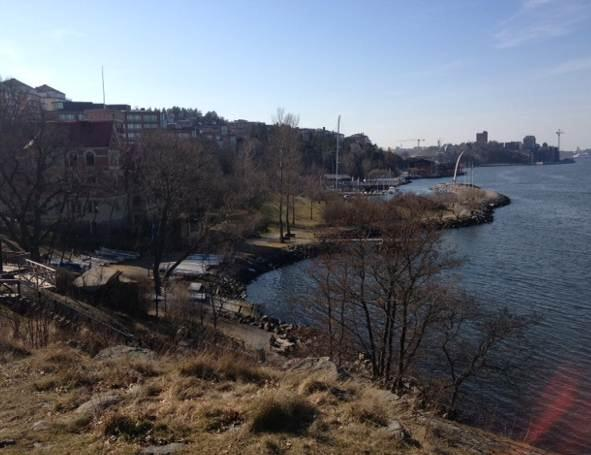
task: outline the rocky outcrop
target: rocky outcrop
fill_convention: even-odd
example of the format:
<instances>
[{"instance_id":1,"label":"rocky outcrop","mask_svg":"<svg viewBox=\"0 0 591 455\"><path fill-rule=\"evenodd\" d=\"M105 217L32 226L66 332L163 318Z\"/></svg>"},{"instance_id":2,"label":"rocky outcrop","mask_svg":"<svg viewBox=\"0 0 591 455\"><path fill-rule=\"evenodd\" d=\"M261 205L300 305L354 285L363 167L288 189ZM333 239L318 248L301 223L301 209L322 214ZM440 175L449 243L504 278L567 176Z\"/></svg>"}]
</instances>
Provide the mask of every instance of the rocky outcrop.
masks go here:
<instances>
[{"instance_id":1,"label":"rocky outcrop","mask_svg":"<svg viewBox=\"0 0 591 455\"><path fill-rule=\"evenodd\" d=\"M495 193L496 196L483 200L478 209L464 214L461 214L453 218L448 218L440 221L440 228L457 228L477 225L491 223L494 219L494 212L496 208L508 205L512 202L509 197L499 193Z\"/></svg>"}]
</instances>

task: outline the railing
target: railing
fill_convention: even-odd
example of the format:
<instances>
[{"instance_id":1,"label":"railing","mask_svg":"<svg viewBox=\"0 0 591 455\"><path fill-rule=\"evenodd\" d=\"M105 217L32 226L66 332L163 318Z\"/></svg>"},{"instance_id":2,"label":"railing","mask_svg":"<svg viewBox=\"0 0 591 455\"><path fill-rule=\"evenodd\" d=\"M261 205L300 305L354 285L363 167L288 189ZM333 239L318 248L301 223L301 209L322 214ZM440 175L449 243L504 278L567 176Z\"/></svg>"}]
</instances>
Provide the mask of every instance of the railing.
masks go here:
<instances>
[{"instance_id":1,"label":"railing","mask_svg":"<svg viewBox=\"0 0 591 455\"><path fill-rule=\"evenodd\" d=\"M37 289L51 287L55 287L56 283L56 270L43 264L33 261L29 259L25 259L24 263L26 269L24 273L19 274L19 278L33 287Z\"/></svg>"}]
</instances>

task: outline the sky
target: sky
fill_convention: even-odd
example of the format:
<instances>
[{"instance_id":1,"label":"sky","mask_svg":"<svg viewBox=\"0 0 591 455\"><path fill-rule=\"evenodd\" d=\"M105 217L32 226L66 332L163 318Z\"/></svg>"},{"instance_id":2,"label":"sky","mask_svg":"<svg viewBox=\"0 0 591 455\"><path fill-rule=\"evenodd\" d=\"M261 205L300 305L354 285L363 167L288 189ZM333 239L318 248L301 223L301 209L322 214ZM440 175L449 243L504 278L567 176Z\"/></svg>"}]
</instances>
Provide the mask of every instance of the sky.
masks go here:
<instances>
[{"instance_id":1,"label":"sky","mask_svg":"<svg viewBox=\"0 0 591 455\"><path fill-rule=\"evenodd\" d=\"M123 103L141 107L166 107L176 105L214 111L230 120L242 118L270 123L278 107L299 115L301 126L335 129L339 113L344 134L364 132L381 147L412 146L419 137L429 144L474 141L476 131L488 130L490 140L513 141L533 133L540 142L556 143L556 129L563 129L562 150L591 147L591 0L416 0L410 1L334 0L99 1L0 1L0 77L14 77L30 85L47 84L64 92L72 100L101 102L101 68L104 64L107 103Z\"/></svg>"}]
</instances>

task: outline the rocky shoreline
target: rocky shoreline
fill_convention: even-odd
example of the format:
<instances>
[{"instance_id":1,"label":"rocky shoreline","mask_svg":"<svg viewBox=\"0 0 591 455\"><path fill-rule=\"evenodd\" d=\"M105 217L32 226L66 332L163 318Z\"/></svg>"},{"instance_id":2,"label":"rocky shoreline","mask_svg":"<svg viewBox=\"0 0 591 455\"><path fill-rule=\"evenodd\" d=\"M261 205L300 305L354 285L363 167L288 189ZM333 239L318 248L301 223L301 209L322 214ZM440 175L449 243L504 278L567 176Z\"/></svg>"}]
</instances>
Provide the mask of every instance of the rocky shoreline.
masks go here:
<instances>
[{"instance_id":1,"label":"rocky shoreline","mask_svg":"<svg viewBox=\"0 0 591 455\"><path fill-rule=\"evenodd\" d=\"M497 192L494 198L484 200L480 205L480 208L476 211L468 215L449 220L442 220L440 223L440 227L444 229L449 229L472 226L491 223L494 219L494 213L495 209L501 207L509 205L511 203L511 199L507 196Z\"/></svg>"}]
</instances>

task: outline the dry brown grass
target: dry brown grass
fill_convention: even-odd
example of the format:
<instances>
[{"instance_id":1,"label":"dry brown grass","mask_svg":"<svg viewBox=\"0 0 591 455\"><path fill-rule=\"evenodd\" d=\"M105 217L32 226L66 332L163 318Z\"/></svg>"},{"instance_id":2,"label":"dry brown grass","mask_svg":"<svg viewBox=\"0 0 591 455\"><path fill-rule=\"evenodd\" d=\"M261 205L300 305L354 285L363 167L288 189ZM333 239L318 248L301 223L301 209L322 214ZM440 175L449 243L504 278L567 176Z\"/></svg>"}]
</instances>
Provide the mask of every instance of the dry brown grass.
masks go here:
<instances>
[{"instance_id":1,"label":"dry brown grass","mask_svg":"<svg viewBox=\"0 0 591 455\"><path fill-rule=\"evenodd\" d=\"M163 356L147 363L123 359L117 363L95 360L80 352L59 346L33 352L29 356L2 366L7 375L0 374L0 398L4 402L0 418L0 439L15 439L15 447L1 450L11 455L35 451L34 444L42 444L46 453L139 453L144 446L183 442L187 444L186 453L258 455L262 453L327 454L363 453L417 455L435 453L474 454L475 431L464 438L464 427L459 426L452 441L443 431L437 439L424 430L425 423L413 418L391 394L355 379L343 381L316 373L291 374L254 365L245 358L232 362L233 357L197 356L181 363L177 357ZM386 427L394 419L400 420L422 447L396 442ZM77 407L110 394L119 398L107 406L82 413ZM43 429L32 429L34 423L44 421ZM82 386L74 386L83 383L86 373L93 379ZM467 440L472 444L468 450L462 446Z\"/></svg>"},{"instance_id":2,"label":"dry brown grass","mask_svg":"<svg viewBox=\"0 0 591 455\"><path fill-rule=\"evenodd\" d=\"M286 433L299 434L306 430L314 420L317 414L317 409L304 398L297 394L281 391L283 392L271 392L256 402L255 402L251 411L252 415L250 425L251 431L255 433Z\"/></svg>"},{"instance_id":3,"label":"dry brown grass","mask_svg":"<svg viewBox=\"0 0 591 455\"><path fill-rule=\"evenodd\" d=\"M227 431L234 427L240 426L244 421L244 417L238 410L228 407L209 405L200 409L198 413L198 425L203 431L219 433Z\"/></svg>"},{"instance_id":4,"label":"dry brown grass","mask_svg":"<svg viewBox=\"0 0 591 455\"><path fill-rule=\"evenodd\" d=\"M106 418L103 424L103 432L105 436L113 436L118 438L122 438L129 441L145 437L154 427L154 423L145 418L128 416L118 413L113 413Z\"/></svg>"},{"instance_id":5,"label":"dry brown grass","mask_svg":"<svg viewBox=\"0 0 591 455\"><path fill-rule=\"evenodd\" d=\"M213 382L228 381L249 383L262 384L272 379L272 376L262 368L252 365L252 361L241 357L230 355L225 355L220 358L216 358L210 355L202 355L184 363L179 370L180 375L184 377L191 377Z\"/></svg>"},{"instance_id":6,"label":"dry brown grass","mask_svg":"<svg viewBox=\"0 0 591 455\"><path fill-rule=\"evenodd\" d=\"M20 345L11 340L0 337L0 364L9 362L20 359L26 357L30 355L30 351L26 349Z\"/></svg>"},{"instance_id":7,"label":"dry brown grass","mask_svg":"<svg viewBox=\"0 0 591 455\"><path fill-rule=\"evenodd\" d=\"M372 426L379 427L387 426L390 420L390 409L380 396L382 395L371 390L366 390L358 400L350 404L348 411L349 417L355 422Z\"/></svg>"}]
</instances>

